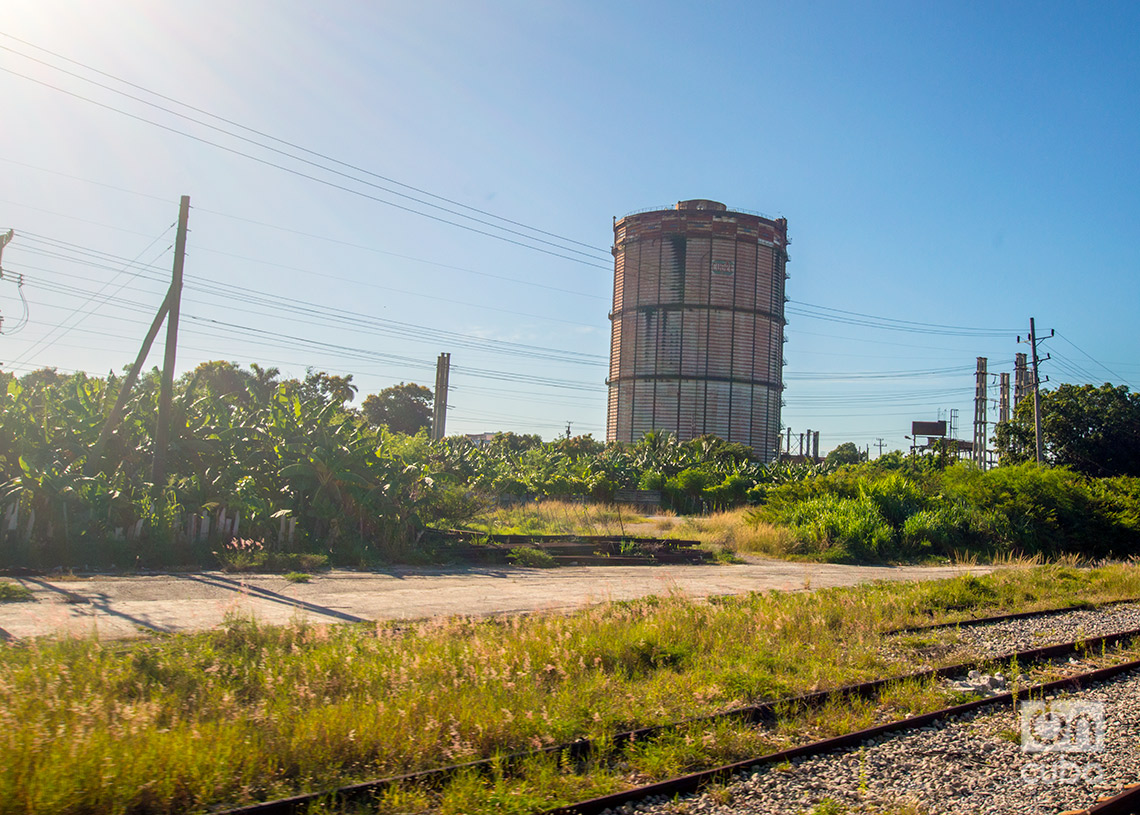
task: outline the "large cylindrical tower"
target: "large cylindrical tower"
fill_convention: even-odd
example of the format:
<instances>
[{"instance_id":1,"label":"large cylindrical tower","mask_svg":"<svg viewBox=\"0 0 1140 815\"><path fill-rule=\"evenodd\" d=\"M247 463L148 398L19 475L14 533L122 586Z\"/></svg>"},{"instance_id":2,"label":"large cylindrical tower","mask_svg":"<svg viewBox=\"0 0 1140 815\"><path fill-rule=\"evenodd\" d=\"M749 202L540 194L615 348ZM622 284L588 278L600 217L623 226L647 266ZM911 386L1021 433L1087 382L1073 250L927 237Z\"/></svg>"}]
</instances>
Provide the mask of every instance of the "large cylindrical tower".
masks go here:
<instances>
[{"instance_id":1,"label":"large cylindrical tower","mask_svg":"<svg viewBox=\"0 0 1140 815\"><path fill-rule=\"evenodd\" d=\"M767 462L776 456L780 431L788 222L726 209L724 204L706 200L680 201L674 209L635 213L614 221L615 270L606 440L634 442L649 430L671 431L683 441L707 434L751 446L758 457Z\"/></svg>"}]
</instances>

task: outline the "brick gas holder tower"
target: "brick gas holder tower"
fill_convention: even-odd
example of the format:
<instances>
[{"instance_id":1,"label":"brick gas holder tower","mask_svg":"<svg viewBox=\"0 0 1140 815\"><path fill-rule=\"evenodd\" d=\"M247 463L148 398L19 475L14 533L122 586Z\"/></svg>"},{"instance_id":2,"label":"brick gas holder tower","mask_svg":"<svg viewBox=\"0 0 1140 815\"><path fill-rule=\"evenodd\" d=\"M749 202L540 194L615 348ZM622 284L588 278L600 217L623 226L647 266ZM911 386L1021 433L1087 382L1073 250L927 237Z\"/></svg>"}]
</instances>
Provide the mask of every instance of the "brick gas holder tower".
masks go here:
<instances>
[{"instance_id":1,"label":"brick gas holder tower","mask_svg":"<svg viewBox=\"0 0 1140 815\"><path fill-rule=\"evenodd\" d=\"M751 446L763 462L777 457L780 431L787 251L787 221L727 209L724 204L704 199L681 201L672 209L635 213L614 221L615 270L606 440L636 442L649 430L668 430L684 441L707 434Z\"/></svg>"}]
</instances>

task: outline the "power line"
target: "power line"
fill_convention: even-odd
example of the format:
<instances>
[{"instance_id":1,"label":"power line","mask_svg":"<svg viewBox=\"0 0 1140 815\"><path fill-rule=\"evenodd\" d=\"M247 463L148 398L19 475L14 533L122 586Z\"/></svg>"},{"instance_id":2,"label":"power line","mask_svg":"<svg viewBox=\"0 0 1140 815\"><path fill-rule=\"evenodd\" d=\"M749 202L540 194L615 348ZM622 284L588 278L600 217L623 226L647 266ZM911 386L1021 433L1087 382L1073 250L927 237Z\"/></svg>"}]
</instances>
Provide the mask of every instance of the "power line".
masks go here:
<instances>
[{"instance_id":1,"label":"power line","mask_svg":"<svg viewBox=\"0 0 1140 815\"><path fill-rule=\"evenodd\" d=\"M501 281L595 300L608 301L609 297L528 280L440 262L337 239L201 207L196 205L193 211L233 220L329 243L385 256ZM0 202L26 209L129 234L149 236L142 232L74 216L2 198ZM256 258L249 258L199 245L195 251L204 251L269 265L275 264ZM68 174L60 173L16 162L12 162L29 168L62 176L80 182L106 186L92 180ZM358 285L371 285L365 281L344 277L336 278L352 282ZM112 187L117 190L132 192L121 188Z\"/></svg>"},{"instance_id":2,"label":"power line","mask_svg":"<svg viewBox=\"0 0 1140 815\"><path fill-rule=\"evenodd\" d=\"M1070 340L1067 336L1057 333L1056 335L1067 343L1080 353L1104 370L1120 382L1128 382L1128 379L1115 372L1089 354Z\"/></svg>"},{"instance_id":3,"label":"power line","mask_svg":"<svg viewBox=\"0 0 1140 815\"><path fill-rule=\"evenodd\" d=\"M341 166L473 212L569 243L585 247L599 253L608 254L607 250L486 211L405 183L274 136L268 133L194 106L42 47L0 30L0 35L84 69L177 105L278 143ZM104 85L4 46L0 46L5 50L111 91L175 115L231 135L235 135L207 124Z\"/></svg>"},{"instance_id":4,"label":"power line","mask_svg":"<svg viewBox=\"0 0 1140 815\"><path fill-rule=\"evenodd\" d=\"M117 271L114 277L105 283L72 313L78 317L70 326L57 328L54 332L38 340L31 348L26 349L13 363L24 362L28 356L42 346L44 351L50 348L53 342L65 335L76 326L82 322L104 303L116 294L130 282L130 277L114 291L107 295L99 302L95 302L87 312L79 313L86 305L93 302L119 276L124 273L142 257L148 251L174 228L173 223L150 242L134 259L130 261L121 269ZM166 247L155 258L162 256L171 247Z\"/></svg>"},{"instance_id":5,"label":"power line","mask_svg":"<svg viewBox=\"0 0 1140 815\"><path fill-rule=\"evenodd\" d=\"M595 268L609 270L609 266L600 264L547 249L421 211L315 175L287 166L147 118L5 67L0 66L1 71L138 121L216 148L261 164L308 180L416 215L535 251ZM564 252L586 255L583 251L567 247L558 247ZM384 189L363 180L347 176L358 183L375 188ZM558 245L532 236L524 236L528 239L553 246ZM495 228L513 234L520 233L491 224ZM324 167L320 168L341 176L346 174ZM283 152L264 145L257 145L273 152ZM409 197L400 193L384 190L393 194ZM478 223L487 225L483 220L473 219ZM250 141L243 137L230 134L245 141ZM437 206L426 202L421 202L428 206ZM293 157L308 164L313 163Z\"/></svg>"},{"instance_id":6,"label":"power line","mask_svg":"<svg viewBox=\"0 0 1140 815\"><path fill-rule=\"evenodd\" d=\"M946 325L908 320L880 317L841 309L788 300L792 304L785 308L785 312L808 318L883 330L950 336L993 337L1003 337L1015 335L1018 329L984 328Z\"/></svg>"},{"instance_id":7,"label":"power line","mask_svg":"<svg viewBox=\"0 0 1140 815\"><path fill-rule=\"evenodd\" d=\"M284 311L325 317L343 322L349 320L355 329L367 325L383 328L386 332L421 340L430 336L437 341L453 342L494 351L526 355L574 363L589 362L593 364L604 362L606 356L481 337L399 321L389 320L358 312L315 304L232 284L202 276L195 276L186 287L191 290L215 294L220 293L227 294L236 301L270 306ZM82 256L72 261L99 268L112 268L88 259L115 260L117 256L28 232L32 241L54 245L64 252L74 252ZM136 272L135 277L163 282L161 278ZM55 255L58 259L69 260L65 255Z\"/></svg>"}]
</instances>

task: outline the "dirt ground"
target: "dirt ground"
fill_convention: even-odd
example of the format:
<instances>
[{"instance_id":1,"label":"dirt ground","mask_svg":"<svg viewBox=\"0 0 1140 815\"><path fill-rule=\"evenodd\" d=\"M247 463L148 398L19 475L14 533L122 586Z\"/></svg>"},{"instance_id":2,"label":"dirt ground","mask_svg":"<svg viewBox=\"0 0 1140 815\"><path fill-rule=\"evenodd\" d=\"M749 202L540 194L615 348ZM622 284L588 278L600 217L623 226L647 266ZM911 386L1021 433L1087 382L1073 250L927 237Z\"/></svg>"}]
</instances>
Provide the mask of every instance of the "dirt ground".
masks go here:
<instances>
[{"instance_id":1,"label":"dirt ground","mask_svg":"<svg viewBox=\"0 0 1140 815\"><path fill-rule=\"evenodd\" d=\"M986 566L853 566L752 559L744 564L537 568L509 567L397 568L370 573L334 571L314 576L310 583L292 583L276 575L236 575L214 572L126 576L8 578L33 590L35 602L0 604L0 639L11 640L53 634L119 639L154 632L178 632L209 629L221 625L229 614L250 615L265 623L280 624L299 619L323 623L425 618L443 615L482 615L568 609L598 602L680 592L693 597L773 590L802 590L880 580L919 580L990 571Z\"/></svg>"}]
</instances>

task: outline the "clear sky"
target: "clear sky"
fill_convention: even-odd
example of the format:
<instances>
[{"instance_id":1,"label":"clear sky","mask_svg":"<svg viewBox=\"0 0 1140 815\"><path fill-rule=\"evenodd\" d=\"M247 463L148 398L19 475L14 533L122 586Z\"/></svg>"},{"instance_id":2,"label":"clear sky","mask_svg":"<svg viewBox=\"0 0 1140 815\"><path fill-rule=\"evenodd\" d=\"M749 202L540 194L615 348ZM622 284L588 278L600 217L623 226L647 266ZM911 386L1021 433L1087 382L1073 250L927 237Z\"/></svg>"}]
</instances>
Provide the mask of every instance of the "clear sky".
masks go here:
<instances>
[{"instance_id":1,"label":"clear sky","mask_svg":"<svg viewBox=\"0 0 1140 815\"><path fill-rule=\"evenodd\" d=\"M0 362L17 373L47 365L102 374L131 362L168 282L179 196L192 197L178 370L211 358L273 366L299 377L310 367L353 376L363 395L406 380L433 386L436 354L452 353L449 433L490 431L604 433L613 216L696 197L787 218L791 232L785 425L820 430L822 451L845 441L903 449L912 419L935 420L957 408L961 438L972 438L975 357L986 356L990 372L1009 371L1033 315L1041 333L1058 332L1042 349L1050 382L1140 383L1137 337L1140 191L1140 4L1021 3L361 2L274 0L6 0L0 39L0 230L15 229L0 282Z\"/></svg>"}]
</instances>

